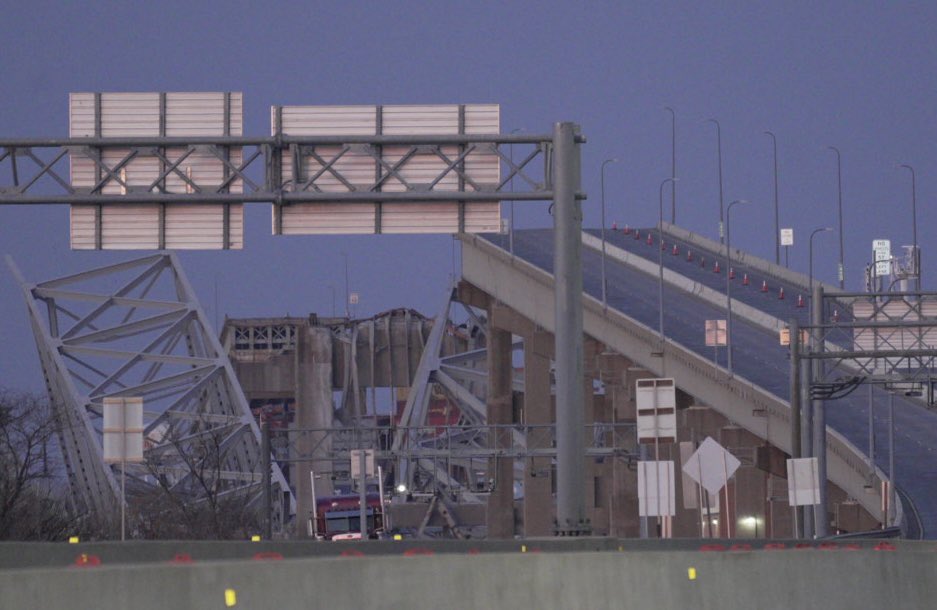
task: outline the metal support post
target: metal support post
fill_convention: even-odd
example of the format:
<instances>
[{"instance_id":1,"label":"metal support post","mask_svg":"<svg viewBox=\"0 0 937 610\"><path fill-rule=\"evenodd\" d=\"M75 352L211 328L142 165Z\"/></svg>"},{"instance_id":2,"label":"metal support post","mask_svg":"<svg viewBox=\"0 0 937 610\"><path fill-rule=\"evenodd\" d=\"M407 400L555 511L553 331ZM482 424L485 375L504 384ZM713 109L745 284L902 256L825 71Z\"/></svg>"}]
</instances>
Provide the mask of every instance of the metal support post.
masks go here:
<instances>
[{"instance_id":1,"label":"metal support post","mask_svg":"<svg viewBox=\"0 0 937 610\"><path fill-rule=\"evenodd\" d=\"M590 528L585 515L584 454L583 323L582 296L581 235L582 216L581 205L577 198L581 176L580 146L576 141L579 126L568 122L554 124L553 137L554 230L556 397L557 490L557 534L573 536L588 533Z\"/></svg>"},{"instance_id":2,"label":"metal support post","mask_svg":"<svg viewBox=\"0 0 937 610\"><path fill-rule=\"evenodd\" d=\"M362 448L359 452L359 525L360 539L365 541L368 537L367 516L366 482L367 478L366 467L366 451Z\"/></svg>"},{"instance_id":3,"label":"metal support post","mask_svg":"<svg viewBox=\"0 0 937 610\"><path fill-rule=\"evenodd\" d=\"M888 492L888 501L889 511L893 521L896 514L896 501L897 497L895 481L895 439L894 434L895 430L894 409L894 394L889 392L888 410L889 420L888 436L889 450L889 471L888 475L889 479Z\"/></svg>"},{"instance_id":4,"label":"metal support post","mask_svg":"<svg viewBox=\"0 0 937 610\"><path fill-rule=\"evenodd\" d=\"M813 430L813 404L810 398L810 389L813 379L811 361L807 359L800 359L800 373L801 385L800 389L801 419L801 457L814 457ZM813 538L813 521L814 511L804 509L802 515L803 538ZM808 343L812 346L812 339L808 339Z\"/></svg>"},{"instance_id":5,"label":"metal support post","mask_svg":"<svg viewBox=\"0 0 937 610\"><path fill-rule=\"evenodd\" d=\"M790 396L791 418L791 458L802 458L803 454L801 446L802 426L801 399L801 384L800 331L798 319L794 317L790 322L789 328L790 332ZM802 530L803 520L803 508L794 506L794 538L801 538L803 534Z\"/></svg>"},{"instance_id":6,"label":"metal support post","mask_svg":"<svg viewBox=\"0 0 937 610\"><path fill-rule=\"evenodd\" d=\"M814 452L817 459L819 490L819 503L815 520L815 534L819 539L828 536L828 521L827 479L825 401L821 399L813 400ZM811 324L814 328L813 332L814 340L813 353L819 353L825 351L825 339L824 332L821 326L823 322L823 285L818 283L814 288L811 303ZM824 365L822 359L813 359L813 380L822 379Z\"/></svg>"},{"instance_id":7,"label":"metal support post","mask_svg":"<svg viewBox=\"0 0 937 610\"><path fill-rule=\"evenodd\" d=\"M262 445L261 450L262 454L263 474L263 497L264 517L263 521L264 529L264 538L269 541L272 537L272 476L270 426L268 421L262 422Z\"/></svg>"}]
</instances>

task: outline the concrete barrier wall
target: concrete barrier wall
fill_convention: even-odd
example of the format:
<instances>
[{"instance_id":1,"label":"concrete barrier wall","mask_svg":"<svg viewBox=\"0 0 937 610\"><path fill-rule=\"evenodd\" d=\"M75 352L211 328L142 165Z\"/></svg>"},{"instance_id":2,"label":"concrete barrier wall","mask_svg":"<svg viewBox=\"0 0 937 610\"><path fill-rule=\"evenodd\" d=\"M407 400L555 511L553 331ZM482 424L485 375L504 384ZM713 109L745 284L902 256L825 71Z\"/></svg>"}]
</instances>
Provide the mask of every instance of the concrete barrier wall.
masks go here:
<instances>
[{"instance_id":1,"label":"concrete barrier wall","mask_svg":"<svg viewBox=\"0 0 937 610\"><path fill-rule=\"evenodd\" d=\"M495 553L289 559L278 561L197 562L189 565L131 565L90 568L8 570L0 572L0 608L86 608L147 610L153 608L327 608L331 610L390 607L395 610L503 608L570 609L653 608L657 610L694 608L713 609L869 608L873 607L930 608L937 597L937 557L931 547L898 545L896 550L845 550L841 544L837 550L800 549L745 551L621 551L537 553Z\"/></svg>"}]
</instances>

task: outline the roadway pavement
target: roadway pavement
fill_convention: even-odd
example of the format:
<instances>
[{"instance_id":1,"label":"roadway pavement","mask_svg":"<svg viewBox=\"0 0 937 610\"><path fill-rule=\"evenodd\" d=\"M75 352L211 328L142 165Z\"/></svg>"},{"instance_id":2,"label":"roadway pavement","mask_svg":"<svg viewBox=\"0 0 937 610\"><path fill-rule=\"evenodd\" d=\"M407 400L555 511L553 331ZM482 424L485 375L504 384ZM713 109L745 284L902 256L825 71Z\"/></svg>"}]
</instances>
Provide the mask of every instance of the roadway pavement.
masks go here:
<instances>
[{"instance_id":1,"label":"roadway pavement","mask_svg":"<svg viewBox=\"0 0 937 610\"><path fill-rule=\"evenodd\" d=\"M924 538L937 538L937 470L933 466L937 451L937 414L902 396L895 396L895 481L901 493L913 506ZM733 314L733 373L789 402L789 350L779 344L777 333L747 322ZM724 347L717 353L705 344L704 326L707 319L725 319L725 310L674 286L664 284L664 331L668 339L725 367L727 358ZM808 322L809 302L803 289L743 264L734 264L735 274L731 290L732 298L785 321L795 316L804 325ZM653 329L658 329L658 283L657 278L607 257L606 263L608 305ZM664 267L724 294L727 269L725 257L665 236ZM867 453L870 437L868 424L869 390L864 385L847 397L826 403L827 424ZM552 229L514 231L514 254L551 274L553 265L553 244ZM651 230L651 245L647 239L649 230L640 228L638 239L632 233L606 230L607 246L621 249L657 263L659 244L657 230ZM873 393L874 436L876 464L888 473L888 429L887 394L876 388ZM583 247L584 292L601 299L601 250ZM484 238L507 250L507 236L491 235ZM909 536L915 536L918 523L911 517ZM798 294L804 295L804 307L798 307ZM693 260L687 260L686 248L693 249ZM785 289L785 299L778 299L780 287ZM716 259L720 265L720 273L713 272ZM848 311L838 312L842 319L848 319ZM745 287L742 280L747 273L749 282ZM678 249L678 255L672 255L675 242ZM762 283L767 282L767 291L762 291Z\"/></svg>"}]
</instances>

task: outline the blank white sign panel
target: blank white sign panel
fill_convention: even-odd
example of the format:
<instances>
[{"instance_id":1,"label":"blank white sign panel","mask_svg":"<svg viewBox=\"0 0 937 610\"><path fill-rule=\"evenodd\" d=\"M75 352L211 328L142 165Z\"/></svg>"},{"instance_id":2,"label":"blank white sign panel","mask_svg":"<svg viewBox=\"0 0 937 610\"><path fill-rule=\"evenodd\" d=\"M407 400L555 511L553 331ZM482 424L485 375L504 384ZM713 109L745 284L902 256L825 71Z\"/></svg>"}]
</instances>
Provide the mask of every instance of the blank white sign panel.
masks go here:
<instances>
[{"instance_id":1,"label":"blank white sign panel","mask_svg":"<svg viewBox=\"0 0 937 610\"><path fill-rule=\"evenodd\" d=\"M500 130L500 110L497 104L464 105L464 120L460 121L460 105L318 106L284 106L279 108L282 134L288 136L459 135L462 121L464 135L498 134ZM368 192L381 177L380 192L401 193L413 189L424 192L450 165L441 157L424 146L398 167L399 176L392 174L374 156L393 168L411 152L411 146L385 146L378 152L360 145L349 145L349 150L337 146L315 147L317 158L304 154L300 172L294 172L294 151L283 151L281 182L287 192L311 191L330 193ZM398 202L381 204L379 220L377 204L325 202L293 204L273 209L273 228L279 225L282 235L373 233L379 228L383 233L455 233L459 231L460 208L455 195L452 201L425 203ZM480 189L495 190L500 180L500 158L489 148L469 153L464 160L465 172ZM500 231L500 201L466 202L463 207L465 233ZM460 193L459 173L451 170L431 186L433 191ZM443 146L441 154L452 162L460 156L459 146ZM271 109L271 134L277 134L277 106ZM467 182L462 188L469 193L477 189ZM314 185L306 183L314 178Z\"/></svg>"},{"instance_id":2,"label":"blank white sign panel","mask_svg":"<svg viewBox=\"0 0 937 610\"><path fill-rule=\"evenodd\" d=\"M165 107L161 110L161 93L100 93L100 111L94 93L71 93L69 104L69 137L183 137L242 136L243 110L242 93L194 92L165 94ZM222 249L225 245L224 233L226 208L228 219L228 248L243 248L243 214L241 205L135 204L122 205L118 203L101 207L101 224L97 226L97 205L72 205L70 211L71 245L72 249L96 249L98 231L102 249L156 249L160 247L160 225L164 227L164 247L172 249ZM126 192L160 192L153 184L160 176L163 162L154 155L141 152L122 167L121 177L128 186L124 187L115 180L108 181L99 192L106 195L120 195ZM200 147L179 164L179 170L205 191L216 189L226 180L226 165L206 147ZM106 173L100 172L92 159L79 150L70 152L71 183L78 193L88 193ZM179 174L171 173L162 181L166 193L187 193L187 184ZM126 157L130 149L107 149L102 156L103 162L112 169ZM241 165L243 155L240 147L230 147L228 160L236 167ZM163 153L173 162L185 153L185 149L168 148ZM226 191L240 194L243 190L242 180L234 179Z\"/></svg>"}]
</instances>

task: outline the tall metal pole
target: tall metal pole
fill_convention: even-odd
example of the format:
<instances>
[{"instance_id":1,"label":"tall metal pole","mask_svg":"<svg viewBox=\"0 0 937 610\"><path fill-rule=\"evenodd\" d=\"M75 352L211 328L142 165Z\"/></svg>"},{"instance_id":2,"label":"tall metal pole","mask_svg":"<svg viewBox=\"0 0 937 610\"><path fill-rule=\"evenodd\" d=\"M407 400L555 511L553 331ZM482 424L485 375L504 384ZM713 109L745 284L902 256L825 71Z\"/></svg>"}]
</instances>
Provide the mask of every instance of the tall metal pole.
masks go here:
<instances>
[{"instance_id":1,"label":"tall metal pole","mask_svg":"<svg viewBox=\"0 0 937 610\"><path fill-rule=\"evenodd\" d=\"M263 498L264 518L263 522L264 532L264 538L269 541L272 537L272 478L271 449L270 426L265 417L261 429L262 437L261 450L262 454L261 458L263 467L262 484L263 482Z\"/></svg>"},{"instance_id":2,"label":"tall metal pole","mask_svg":"<svg viewBox=\"0 0 937 610\"><path fill-rule=\"evenodd\" d=\"M912 215L913 245L912 260L914 261L916 276L915 286L917 291L921 290L920 262L921 258L918 249L917 225L916 206L916 183L915 172L912 166L905 164L899 166L910 170L912 181Z\"/></svg>"},{"instance_id":3,"label":"tall metal pole","mask_svg":"<svg viewBox=\"0 0 937 610\"><path fill-rule=\"evenodd\" d=\"M735 205L741 203L747 203L747 200L734 200L728 206L726 213L726 268L725 272L726 280L726 299L727 315L726 330L727 368L729 375L733 375L732 355L733 351L732 346L733 341L732 330L732 310L731 306L732 302L730 289L731 285L730 278L731 259L730 244L730 230L729 221L731 208Z\"/></svg>"},{"instance_id":4,"label":"tall metal pole","mask_svg":"<svg viewBox=\"0 0 937 610\"><path fill-rule=\"evenodd\" d=\"M664 312L663 289L663 237L662 233L663 215L663 187L669 182L674 183L677 178L667 178L661 182L659 190L659 215L658 236L659 288L659 336L661 353L663 353L663 349L665 341L664 330Z\"/></svg>"},{"instance_id":5,"label":"tall metal pole","mask_svg":"<svg viewBox=\"0 0 937 610\"><path fill-rule=\"evenodd\" d=\"M802 435L801 388L800 329L797 317L792 317L789 324L790 338L790 396L791 418L791 458L804 458L801 441ZM794 526L793 530L794 538L799 538L803 536L803 511L801 507L794 507Z\"/></svg>"},{"instance_id":6,"label":"tall metal pole","mask_svg":"<svg viewBox=\"0 0 937 610\"><path fill-rule=\"evenodd\" d=\"M557 535L582 535L590 530L585 511L585 490L583 473L585 463L584 442L583 332L581 242L582 210L577 196L581 180L581 162L578 126L568 121L554 124L553 136L554 245L555 307L557 489Z\"/></svg>"},{"instance_id":7,"label":"tall metal pole","mask_svg":"<svg viewBox=\"0 0 937 610\"><path fill-rule=\"evenodd\" d=\"M724 234L724 208L723 185L722 153L721 144L721 127L719 122L714 117L707 121L716 124L717 136L718 170L719 194L719 229L720 243L725 243Z\"/></svg>"},{"instance_id":8,"label":"tall metal pole","mask_svg":"<svg viewBox=\"0 0 937 610\"><path fill-rule=\"evenodd\" d=\"M888 432L889 454L889 472L888 476L890 481L888 499L888 503L891 515L895 514L895 508L896 493L895 478L896 474L895 467L895 441L894 434L895 430L894 409L894 396L893 392L889 392L888 408L889 424Z\"/></svg>"},{"instance_id":9,"label":"tall metal pole","mask_svg":"<svg viewBox=\"0 0 937 610\"><path fill-rule=\"evenodd\" d=\"M779 207L778 184L777 144L775 134L770 131L763 132L771 137L773 145L773 163L774 185L774 209L775 225L776 259L776 264L780 266L780 246Z\"/></svg>"},{"instance_id":10,"label":"tall metal pole","mask_svg":"<svg viewBox=\"0 0 937 610\"><path fill-rule=\"evenodd\" d=\"M676 135L675 120L675 111L667 105L664 109L671 113L671 118L671 174L672 183L671 212L671 224L676 224L676 150L675 139Z\"/></svg>"},{"instance_id":11,"label":"tall metal pole","mask_svg":"<svg viewBox=\"0 0 937 610\"><path fill-rule=\"evenodd\" d=\"M606 267L606 238L605 234L606 220L605 189L605 169L607 165L618 161L617 158L603 160L600 171L601 177L601 241L602 245L601 268L601 295L603 307L603 311L607 311L607 290Z\"/></svg>"},{"instance_id":12,"label":"tall metal pole","mask_svg":"<svg viewBox=\"0 0 937 610\"><path fill-rule=\"evenodd\" d=\"M837 177L838 195L839 259L838 276L840 289L844 289L845 285L844 258L844 235L843 222L842 199L841 161L841 154L838 148L832 146L827 147L836 153L837 161Z\"/></svg>"},{"instance_id":13,"label":"tall metal pole","mask_svg":"<svg viewBox=\"0 0 937 610\"><path fill-rule=\"evenodd\" d=\"M826 431L825 416L825 400L816 398L813 402L814 450L817 460L819 491L819 504L817 508L817 516L815 520L815 533L818 538L827 537L829 529L827 487ZM824 322L823 305L823 285L818 283L813 289L811 308L811 324L813 328L814 345L812 351L817 354L825 351L825 334L822 326ZM813 380L822 380L824 373L822 359L813 359Z\"/></svg>"}]
</instances>

